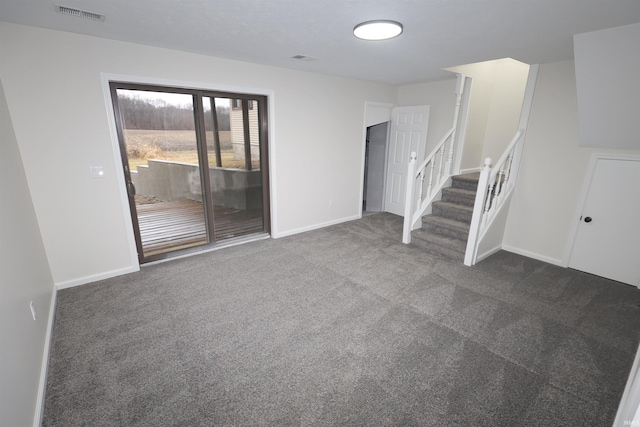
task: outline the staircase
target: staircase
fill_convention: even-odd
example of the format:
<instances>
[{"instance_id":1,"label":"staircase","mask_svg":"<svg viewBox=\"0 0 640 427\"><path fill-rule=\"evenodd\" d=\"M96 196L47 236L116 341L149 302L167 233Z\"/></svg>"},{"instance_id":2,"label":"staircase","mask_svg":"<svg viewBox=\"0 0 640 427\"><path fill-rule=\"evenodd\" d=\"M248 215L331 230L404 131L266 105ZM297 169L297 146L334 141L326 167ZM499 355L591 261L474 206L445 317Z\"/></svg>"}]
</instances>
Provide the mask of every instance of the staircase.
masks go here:
<instances>
[{"instance_id":1,"label":"staircase","mask_svg":"<svg viewBox=\"0 0 640 427\"><path fill-rule=\"evenodd\" d=\"M479 177L480 173L471 173L452 177L452 186L442 190L442 199L432 203L432 214L422 217L422 228L415 230L411 233L412 244L433 255L442 256L463 262L465 254Z\"/></svg>"}]
</instances>

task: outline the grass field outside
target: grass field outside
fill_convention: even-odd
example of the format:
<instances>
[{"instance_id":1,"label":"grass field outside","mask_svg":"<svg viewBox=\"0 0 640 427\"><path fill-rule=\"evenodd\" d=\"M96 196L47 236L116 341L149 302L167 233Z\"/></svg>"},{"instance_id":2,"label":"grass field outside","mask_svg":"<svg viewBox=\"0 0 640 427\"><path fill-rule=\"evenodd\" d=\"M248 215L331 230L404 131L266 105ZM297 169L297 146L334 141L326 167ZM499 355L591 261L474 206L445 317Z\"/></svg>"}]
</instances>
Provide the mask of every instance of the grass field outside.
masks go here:
<instances>
[{"instance_id":1,"label":"grass field outside","mask_svg":"<svg viewBox=\"0 0 640 427\"><path fill-rule=\"evenodd\" d=\"M198 164L198 156L196 148L196 136L195 131L134 130L133 130L125 130L125 136L130 170L135 171L139 165L147 165L147 160L162 160L193 164ZM222 167L245 169L244 159L235 159L230 131L222 131L220 135L220 140L222 163ZM209 166L217 167L213 143L213 132L206 132L206 138L208 145L208 154ZM254 170L259 168L259 162L253 160L252 165Z\"/></svg>"}]
</instances>

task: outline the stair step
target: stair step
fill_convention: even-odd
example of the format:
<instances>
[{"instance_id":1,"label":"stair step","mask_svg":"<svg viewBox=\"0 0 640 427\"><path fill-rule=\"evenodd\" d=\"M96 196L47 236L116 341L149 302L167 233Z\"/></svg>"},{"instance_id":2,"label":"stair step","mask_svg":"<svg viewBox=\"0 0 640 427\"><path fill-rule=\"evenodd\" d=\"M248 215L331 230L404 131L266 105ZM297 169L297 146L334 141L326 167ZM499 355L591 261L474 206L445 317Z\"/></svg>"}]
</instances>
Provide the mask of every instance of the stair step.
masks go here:
<instances>
[{"instance_id":1,"label":"stair step","mask_svg":"<svg viewBox=\"0 0 640 427\"><path fill-rule=\"evenodd\" d=\"M466 241L444 236L425 229L417 229L412 232L412 240L411 244L432 255L439 256L443 256L458 261L463 261L466 249Z\"/></svg>"},{"instance_id":2,"label":"stair step","mask_svg":"<svg viewBox=\"0 0 640 427\"><path fill-rule=\"evenodd\" d=\"M451 219L471 224L471 222L473 211L473 207L444 201L435 201L432 205L432 211L433 215Z\"/></svg>"},{"instance_id":3,"label":"stair step","mask_svg":"<svg viewBox=\"0 0 640 427\"><path fill-rule=\"evenodd\" d=\"M442 201L452 203L458 204L466 206L473 207L475 202L476 192L471 190L451 187L442 189Z\"/></svg>"},{"instance_id":4,"label":"stair step","mask_svg":"<svg viewBox=\"0 0 640 427\"><path fill-rule=\"evenodd\" d=\"M430 231L446 236L466 241L468 237L470 226L471 224L434 215L427 215L422 218L423 227Z\"/></svg>"},{"instance_id":5,"label":"stair step","mask_svg":"<svg viewBox=\"0 0 640 427\"><path fill-rule=\"evenodd\" d=\"M474 192L477 190L478 181L479 181L480 172L476 172L474 173L470 173L461 175L453 176L452 179L452 188L459 188L467 190L470 190Z\"/></svg>"}]
</instances>

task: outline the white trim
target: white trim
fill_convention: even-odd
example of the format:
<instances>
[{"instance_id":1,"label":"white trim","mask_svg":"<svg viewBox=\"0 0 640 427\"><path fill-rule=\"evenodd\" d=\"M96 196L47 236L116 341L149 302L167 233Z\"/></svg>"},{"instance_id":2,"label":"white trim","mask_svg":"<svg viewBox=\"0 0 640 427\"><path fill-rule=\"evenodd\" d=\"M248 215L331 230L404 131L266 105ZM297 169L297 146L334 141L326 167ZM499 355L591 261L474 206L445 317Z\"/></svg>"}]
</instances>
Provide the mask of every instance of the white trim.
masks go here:
<instances>
[{"instance_id":1,"label":"white trim","mask_svg":"<svg viewBox=\"0 0 640 427\"><path fill-rule=\"evenodd\" d=\"M503 244L499 244L493 248L486 251L479 255L476 255L476 263L477 263L499 251L503 249Z\"/></svg>"},{"instance_id":2,"label":"white trim","mask_svg":"<svg viewBox=\"0 0 640 427\"><path fill-rule=\"evenodd\" d=\"M113 81L184 88L190 89L262 95L267 97L268 106L269 178L271 230L272 234L278 234L278 225L276 187L276 174L275 153L276 149L275 134L275 90L242 86L235 86L219 84L147 77L134 75L113 74L102 72L101 78L112 143L112 148L115 160L117 184L123 210L123 217L127 219L126 223L128 238L130 264L139 268L139 264L134 232L124 178L124 172L121 159L120 150L113 113L113 106L110 93L109 82Z\"/></svg>"},{"instance_id":3,"label":"white trim","mask_svg":"<svg viewBox=\"0 0 640 427\"><path fill-rule=\"evenodd\" d=\"M616 427L621 427L633 425L640 425L640 347L638 347L632 368L629 375L622 398L620 402L613 426Z\"/></svg>"},{"instance_id":4,"label":"white trim","mask_svg":"<svg viewBox=\"0 0 640 427\"><path fill-rule=\"evenodd\" d=\"M569 265L573 251L578 232L579 224L579 219L584 209L591 184L597 161L602 160L636 161L640 161L640 155L634 154L618 153L596 152L591 155L587 170L584 177L578 204L577 203L573 224L572 222L563 260L565 268Z\"/></svg>"},{"instance_id":5,"label":"white trim","mask_svg":"<svg viewBox=\"0 0 640 427\"><path fill-rule=\"evenodd\" d=\"M149 266L179 259L191 257L227 248L257 241L271 239L270 235L266 233L258 236L248 236L235 238L230 241L224 241L213 247L206 249L192 252L184 254L146 263L141 266L141 270L148 266Z\"/></svg>"},{"instance_id":6,"label":"white trim","mask_svg":"<svg viewBox=\"0 0 640 427\"><path fill-rule=\"evenodd\" d=\"M502 244L502 250L503 250L534 259L551 264L562 267L567 267L564 264L563 260L550 257L518 248L508 245Z\"/></svg>"},{"instance_id":7,"label":"white trim","mask_svg":"<svg viewBox=\"0 0 640 427\"><path fill-rule=\"evenodd\" d=\"M107 74L101 73L101 80L105 103L106 113L112 146L112 153L114 157L114 162L116 170L115 177L118 192L127 235L127 245L130 267L139 266L138 256L129 203L124 176L121 153L117 133L112 100L110 91L109 82L112 77Z\"/></svg>"},{"instance_id":8,"label":"white trim","mask_svg":"<svg viewBox=\"0 0 640 427\"><path fill-rule=\"evenodd\" d=\"M356 220L362 218L362 214L356 215L339 219L317 224L296 229L287 231L276 235L272 235L273 238L280 238L301 233L311 231L346 222Z\"/></svg>"},{"instance_id":9,"label":"white trim","mask_svg":"<svg viewBox=\"0 0 640 427\"><path fill-rule=\"evenodd\" d=\"M49 357L55 317L55 312L57 301L57 293L56 289L53 289L50 305L44 344L40 376L35 411L33 421L33 427L37 427L41 426L44 414L44 409L46 393L47 376L48 374Z\"/></svg>"},{"instance_id":10,"label":"white trim","mask_svg":"<svg viewBox=\"0 0 640 427\"><path fill-rule=\"evenodd\" d=\"M364 170L366 150L366 144L367 130L369 127L384 123L385 121L379 123L369 124L370 121L373 121L371 117L371 109L388 110L388 119L385 123L391 123L392 111L395 106L396 105L388 103L375 101L365 101L364 104L363 131L362 144L361 167L358 209L358 217L361 218L363 213L362 208L362 202L364 195ZM382 201L382 210L384 210L386 183L387 154L385 151L384 170L384 175ZM387 128L387 134L386 151L388 149L390 125Z\"/></svg>"},{"instance_id":11,"label":"white trim","mask_svg":"<svg viewBox=\"0 0 640 427\"><path fill-rule=\"evenodd\" d=\"M55 285L57 290L60 290L72 287L83 285L110 278L134 272L140 271L140 267L136 262L136 265L123 268L95 274L61 282L56 282Z\"/></svg>"},{"instance_id":12,"label":"white trim","mask_svg":"<svg viewBox=\"0 0 640 427\"><path fill-rule=\"evenodd\" d=\"M460 170L467 134L469 119L469 109L471 98L471 94L473 81L472 77L457 73L464 78L464 81L461 89L463 90L457 123L452 124L456 127L456 134L454 143L456 152L455 151L454 163L452 170L452 175L467 173ZM478 167L478 171L482 170Z\"/></svg>"},{"instance_id":13,"label":"white trim","mask_svg":"<svg viewBox=\"0 0 640 427\"><path fill-rule=\"evenodd\" d=\"M483 167L476 167L478 168L461 169L459 173L460 175L465 174L472 173L481 172L482 168Z\"/></svg>"}]
</instances>

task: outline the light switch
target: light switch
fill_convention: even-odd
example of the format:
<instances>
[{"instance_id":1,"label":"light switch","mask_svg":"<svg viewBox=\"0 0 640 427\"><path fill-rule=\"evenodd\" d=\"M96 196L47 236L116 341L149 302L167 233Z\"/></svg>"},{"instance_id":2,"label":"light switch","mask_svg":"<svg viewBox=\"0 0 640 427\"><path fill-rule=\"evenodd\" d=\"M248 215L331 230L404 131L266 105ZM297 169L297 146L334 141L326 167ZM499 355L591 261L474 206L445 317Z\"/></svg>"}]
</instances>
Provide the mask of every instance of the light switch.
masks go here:
<instances>
[{"instance_id":1,"label":"light switch","mask_svg":"<svg viewBox=\"0 0 640 427\"><path fill-rule=\"evenodd\" d=\"M92 178L102 178L105 176L104 171L102 166L90 166L90 174Z\"/></svg>"}]
</instances>

